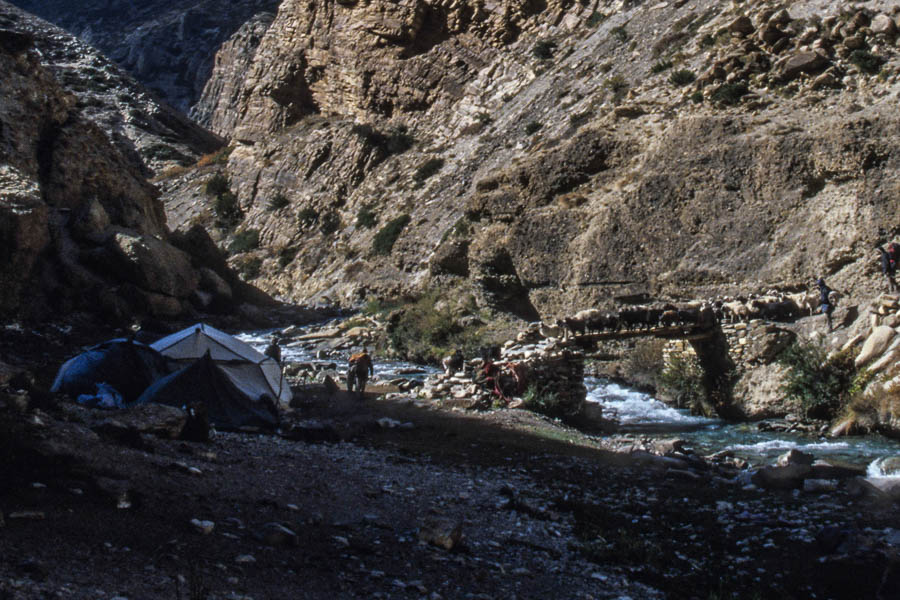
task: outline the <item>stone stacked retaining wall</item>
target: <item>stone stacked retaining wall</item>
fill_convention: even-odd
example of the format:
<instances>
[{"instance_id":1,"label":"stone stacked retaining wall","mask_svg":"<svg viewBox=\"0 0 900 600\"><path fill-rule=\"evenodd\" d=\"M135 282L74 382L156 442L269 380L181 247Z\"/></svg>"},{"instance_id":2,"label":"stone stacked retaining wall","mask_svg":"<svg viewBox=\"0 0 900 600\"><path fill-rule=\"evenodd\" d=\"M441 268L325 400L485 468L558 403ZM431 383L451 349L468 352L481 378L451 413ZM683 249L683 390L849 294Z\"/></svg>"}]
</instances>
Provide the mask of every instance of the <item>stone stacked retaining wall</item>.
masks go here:
<instances>
[{"instance_id":1,"label":"stone stacked retaining wall","mask_svg":"<svg viewBox=\"0 0 900 600\"><path fill-rule=\"evenodd\" d=\"M791 331L767 321L756 319L746 323L722 324L721 328L727 343L729 355L734 363L739 376L748 370L763 365L770 364L776 360L779 353L791 343L796 335ZM694 360L697 355L690 341L680 339L667 342L663 350L664 364L669 365L676 356Z\"/></svg>"},{"instance_id":2,"label":"stone stacked retaining wall","mask_svg":"<svg viewBox=\"0 0 900 600\"><path fill-rule=\"evenodd\" d=\"M496 392L492 382L483 381L484 363L480 358L467 361L463 370L455 373L430 375L418 392L421 397L448 405L453 405L468 409L484 409L496 406L520 407L524 404L523 396L532 385L542 396L555 395L559 414L573 415L582 412L587 392L584 383L584 355L579 351L561 347L549 340L541 343L508 342L501 348L500 359L494 362L500 369L501 385L506 393L502 396Z\"/></svg>"}]
</instances>

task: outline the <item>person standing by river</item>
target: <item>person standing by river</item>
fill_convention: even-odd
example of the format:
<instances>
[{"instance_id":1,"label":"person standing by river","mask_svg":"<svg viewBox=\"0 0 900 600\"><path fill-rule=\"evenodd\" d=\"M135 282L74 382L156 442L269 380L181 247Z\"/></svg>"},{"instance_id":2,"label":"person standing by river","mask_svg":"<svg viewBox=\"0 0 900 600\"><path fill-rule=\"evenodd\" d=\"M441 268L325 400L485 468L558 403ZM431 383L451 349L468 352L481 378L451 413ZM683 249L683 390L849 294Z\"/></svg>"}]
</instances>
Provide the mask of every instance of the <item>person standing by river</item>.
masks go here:
<instances>
[{"instance_id":1,"label":"person standing by river","mask_svg":"<svg viewBox=\"0 0 900 600\"><path fill-rule=\"evenodd\" d=\"M374 366L371 358L365 346L363 346L362 351L358 353L351 355L348 361L347 382L347 391L352 392L356 388L360 398L363 397L367 381L370 375L374 375Z\"/></svg>"}]
</instances>

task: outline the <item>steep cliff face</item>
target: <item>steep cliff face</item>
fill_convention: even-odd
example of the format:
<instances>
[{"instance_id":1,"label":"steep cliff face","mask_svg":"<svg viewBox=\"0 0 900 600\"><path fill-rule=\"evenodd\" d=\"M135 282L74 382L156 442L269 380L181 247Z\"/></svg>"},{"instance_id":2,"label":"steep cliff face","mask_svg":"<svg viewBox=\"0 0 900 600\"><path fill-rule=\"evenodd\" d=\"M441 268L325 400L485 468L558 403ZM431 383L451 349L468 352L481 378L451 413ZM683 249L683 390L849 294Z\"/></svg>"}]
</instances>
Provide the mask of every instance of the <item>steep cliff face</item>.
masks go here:
<instances>
[{"instance_id":1,"label":"steep cliff face","mask_svg":"<svg viewBox=\"0 0 900 600\"><path fill-rule=\"evenodd\" d=\"M35 49L40 53L41 64L52 72L60 84L77 98L78 106L83 114L107 133L117 149L147 176L175 167L194 163L200 156L212 152L221 146L223 141L162 102L110 60L72 35L5 2L0 2L0 26L28 33L33 38Z\"/></svg>"},{"instance_id":2,"label":"steep cliff face","mask_svg":"<svg viewBox=\"0 0 900 600\"><path fill-rule=\"evenodd\" d=\"M900 148L896 139L898 82L897 22L890 2L869 2L849 10L818 1L794 2L786 9L772 1L723 5L717 2L499 2L426 0L305 3L287 0L267 30L241 83L233 70L222 75L237 92L215 110L234 147L224 172L239 202L243 219L237 230L258 232L261 246L234 260L253 258L260 285L298 301L325 296L347 305L373 294L392 296L440 285L469 291L481 305L498 306L527 318L552 317L584 307L639 297L667 298L746 293L774 288L803 288L820 275L850 296L870 294L878 283L872 244L900 232L894 201ZM166 183L165 197L174 225L205 219L203 184L210 172Z\"/></svg>"},{"instance_id":3,"label":"steep cliff face","mask_svg":"<svg viewBox=\"0 0 900 600\"><path fill-rule=\"evenodd\" d=\"M143 83L160 94L167 102L184 113L198 100L211 72L214 54L227 39L256 13L275 11L279 0L237 0L226 2L207 0L192 0L186 3L169 0L151 0L140 2L117 0L89 0L75 5L68 0L15 0L13 4L64 28L100 50Z\"/></svg>"},{"instance_id":4,"label":"steep cliff face","mask_svg":"<svg viewBox=\"0 0 900 600\"><path fill-rule=\"evenodd\" d=\"M213 262L176 248L171 242L157 190L148 183L136 165L115 149L105 134L88 118L76 97L63 91L53 74L43 66L31 33L0 28L0 78L4 83L0 103L0 316L7 318L18 316L38 318L81 310L100 314L109 323L126 323L139 316L176 317L196 309L233 307L233 289L223 280L229 276L224 268L217 273L206 266ZM202 247L203 233L195 231L179 237L184 247Z\"/></svg>"},{"instance_id":5,"label":"steep cliff face","mask_svg":"<svg viewBox=\"0 0 900 600\"><path fill-rule=\"evenodd\" d=\"M234 109L241 101L242 84L248 68L253 64L257 49L265 34L275 17L274 13L260 13L253 17L222 45L216 54L214 67L210 78L205 85L201 98L191 110L192 118L208 126L212 131L226 135L233 131L237 113Z\"/></svg>"}]
</instances>

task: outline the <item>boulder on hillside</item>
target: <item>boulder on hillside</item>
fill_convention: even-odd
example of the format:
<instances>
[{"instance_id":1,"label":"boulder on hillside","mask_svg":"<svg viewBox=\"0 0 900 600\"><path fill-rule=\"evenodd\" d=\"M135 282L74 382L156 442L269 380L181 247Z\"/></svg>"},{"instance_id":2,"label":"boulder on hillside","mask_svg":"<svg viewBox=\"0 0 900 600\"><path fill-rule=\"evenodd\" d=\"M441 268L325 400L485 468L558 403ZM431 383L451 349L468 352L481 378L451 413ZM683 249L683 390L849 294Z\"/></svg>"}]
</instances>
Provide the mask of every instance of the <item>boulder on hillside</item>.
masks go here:
<instances>
[{"instance_id":1,"label":"boulder on hillside","mask_svg":"<svg viewBox=\"0 0 900 600\"><path fill-rule=\"evenodd\" d=\"M897 30L895 23L891 17L885 14L878 14L872 21L870 27L872 33L878 35L880 34L889 36L895 34Z\"/></svg>"},{"instance_id":2,"label":"boulder on hillside","mask_svg":"<svg viewBox=\"0 0 900 600\"><path fill-rule=\"evenodd\" d=\"M151 292L178 298L188 297L198 286L198 277L191 264L190 256L164 241L150 235L140 235L124 230L114 235L107 246L107 250L112 253L125 276L129 278L137 285Z\"/></svg>"},{"instance_id":3,"label":"boulder on hillside","mask_svg":"<svg viewBox=\"0 0 900 600\"><path fill-rule=\"evenodd\" d=\"M866 340L859 354L854 361L857 368L862 366L879 356L887 349L897 335L897 333L893 328L885 326L880 326L875 328Z\"/></svg>"},{"instance_id":4,"label":"boulder on hillside","mask_svg":"<svg viewBox=\"0 0 900 600\"><path fill-rule=\"evenodd\" d=\"M730 32L743 36L751 34L756 30L750 18L745 15L742 15L730 23L728 27Z\"/></svg>"},{"instance_id":5,"label":"boulder on hillside","mask_svg":"<svg viewBox=\"0 0 900 600\"><path fill-rule=\"evenodd\" d=\"M829 66L830 62L826 56L813 51L802 51L793 54L780 61L776 66L776 71L779 73L778 78L783 81L791 81L803 74L812 74L822 70Z\"/></svg>"}]
</instances>

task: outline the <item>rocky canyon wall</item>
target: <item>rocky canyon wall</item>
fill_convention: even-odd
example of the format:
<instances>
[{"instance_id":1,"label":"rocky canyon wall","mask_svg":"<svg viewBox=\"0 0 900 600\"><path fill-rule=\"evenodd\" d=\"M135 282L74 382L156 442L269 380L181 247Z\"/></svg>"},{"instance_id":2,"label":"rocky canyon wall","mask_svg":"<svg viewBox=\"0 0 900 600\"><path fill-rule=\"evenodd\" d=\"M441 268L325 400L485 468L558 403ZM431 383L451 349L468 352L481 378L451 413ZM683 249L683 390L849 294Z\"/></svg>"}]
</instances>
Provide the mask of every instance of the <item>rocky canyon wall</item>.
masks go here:
<instances>
[{"instance_id":1,"label":"rocky canyon wall","mask_svg":"<svg viewBox=\"0 0 900 600\"><path fill-rule=\"evenodd\" d=\"M223 170L243 212L238 229L215 232L225 245L236 230L259 233L259 246L232 260L254 260L254 279L268 291L299 301L322 299L353 306L365 297L403 295L438 286L462 289L482 306L498 307L531 319L629 299L691 297L803 288L820 275L852 296L869 294L877 284L874 243L900 233L896 212L898 144L895 138L898 58L896 16L887 2L868 2L850 9L815 2L722 4L717 2L503 2L418 0L304 3L285 1L260 40L244 44L247 69L221 66L206 99L221 134L232 139L233 150ZM173 225L210 221L212 200L203 192L210 170L163 182Z\"/></svg>"}]
</instances>

